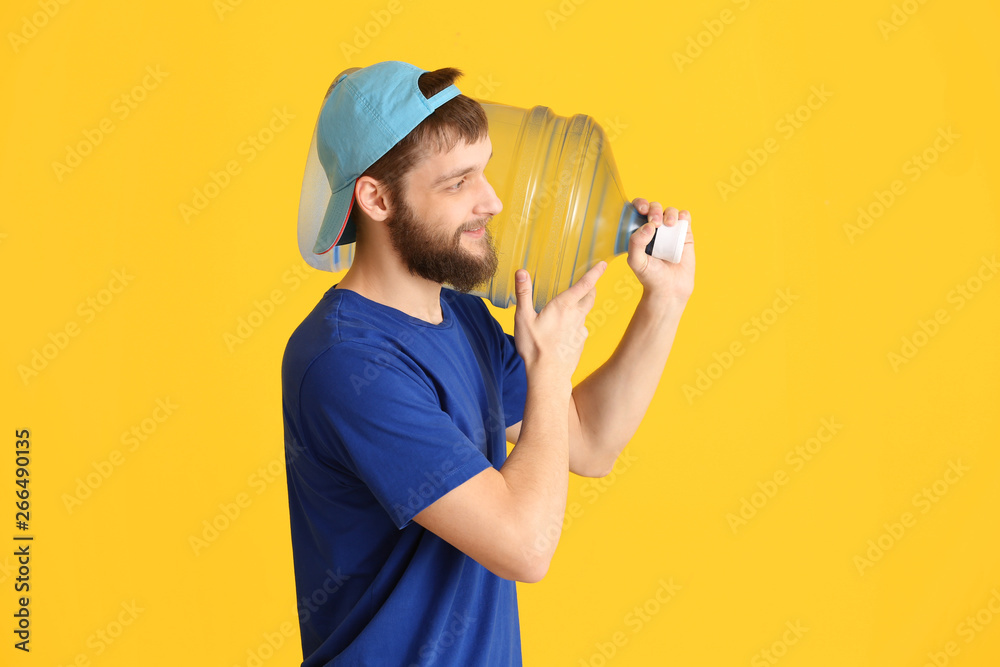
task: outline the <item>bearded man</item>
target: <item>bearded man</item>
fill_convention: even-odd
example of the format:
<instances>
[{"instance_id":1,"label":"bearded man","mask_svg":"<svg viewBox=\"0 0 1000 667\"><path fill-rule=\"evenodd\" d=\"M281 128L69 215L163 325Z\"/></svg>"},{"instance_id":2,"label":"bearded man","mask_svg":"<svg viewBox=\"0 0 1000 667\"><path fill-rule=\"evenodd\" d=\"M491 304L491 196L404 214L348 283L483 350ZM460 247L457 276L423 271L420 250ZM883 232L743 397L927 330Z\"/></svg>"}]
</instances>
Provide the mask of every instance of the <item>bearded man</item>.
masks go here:
<instances>
[{"instance_id":1,"label":"bearded man","mask_svg":"<svg viewBox=\"0 0 1000 667\"><path fill-rule=\"evenodd\" d=\"M575 388L571 382L586 336L585 321L607 262L600 262L537 313L532 306L531 278L523 268L516 272L514 334L506 334L480 298L466 293L491 278L499 264L488 224L503 208L484 172L492 153L485 111L453 85L460 72L452 67L431 72L394 60L343 73L329 90L317 127L317 150L332 191L313 251L321 255L337 245L356 243L352 265L290 336L282 362L282 392L290 523L304 665L522 665L515 582L537 582L545 576L560 536L567 500L568 474L606 476L640 423L659 381L684 307L693 287L693 240L689 237L681 264L673 265L644 253L656 227L691 215L641 198L633 202L649 221L632 237L627 258L644 291L621 344L606 363Z\"/></svg>"}]
</instances>

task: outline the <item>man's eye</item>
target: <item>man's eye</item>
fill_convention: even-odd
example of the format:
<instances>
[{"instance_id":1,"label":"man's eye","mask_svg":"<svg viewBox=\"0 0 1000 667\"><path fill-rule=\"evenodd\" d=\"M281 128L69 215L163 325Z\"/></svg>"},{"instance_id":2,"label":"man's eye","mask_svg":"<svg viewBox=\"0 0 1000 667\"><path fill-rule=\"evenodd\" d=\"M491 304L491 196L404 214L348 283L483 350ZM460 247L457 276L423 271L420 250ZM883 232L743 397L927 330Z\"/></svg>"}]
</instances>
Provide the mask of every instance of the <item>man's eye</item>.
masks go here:
<instances>
[{"instance_id":1,"label":"man's eye","mask_svg":"<svg viewBox=\"0 0 1000 667\"><path fill-rule=\"evenodd\" d=\"M451 189L458 190L464 182L464 179L451 186Z\"/></svg>"}]
</instances>

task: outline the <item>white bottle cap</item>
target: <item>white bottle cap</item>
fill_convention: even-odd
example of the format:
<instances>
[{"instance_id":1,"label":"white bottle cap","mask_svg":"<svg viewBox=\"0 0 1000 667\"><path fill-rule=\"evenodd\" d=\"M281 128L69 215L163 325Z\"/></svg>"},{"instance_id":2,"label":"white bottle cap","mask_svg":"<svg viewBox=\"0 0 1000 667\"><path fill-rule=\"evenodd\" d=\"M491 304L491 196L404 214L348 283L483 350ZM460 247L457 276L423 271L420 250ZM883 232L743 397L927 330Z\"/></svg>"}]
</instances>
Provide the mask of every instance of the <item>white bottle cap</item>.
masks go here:
<instances>
[{"instance_id":1,"label":"white bottle cap","mask_svg":"<svg viewBox=\"0 0 1000 667\"><path fill-rule=\"evenodd\" d=\"M655 230L651 255L672 263L680 262L688 230L689 222L685 219L678 219L673 226L662 225Z\"/></svg>"}]
</instances>

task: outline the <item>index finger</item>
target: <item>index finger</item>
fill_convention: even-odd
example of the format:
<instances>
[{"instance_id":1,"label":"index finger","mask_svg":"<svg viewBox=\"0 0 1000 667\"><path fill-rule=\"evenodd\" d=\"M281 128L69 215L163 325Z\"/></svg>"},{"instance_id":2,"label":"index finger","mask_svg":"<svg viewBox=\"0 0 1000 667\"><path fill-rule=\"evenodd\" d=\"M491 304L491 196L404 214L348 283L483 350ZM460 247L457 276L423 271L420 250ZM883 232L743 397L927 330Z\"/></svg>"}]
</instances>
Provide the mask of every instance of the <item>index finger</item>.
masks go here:
<instances>
[{"instance_id":1,"label":"index finger","mask_svg":"<svg viewBox=\"0 0 1000 667\"><path fill-rule=\"evenodd\" d=\"M578 301L586 296L596 285L598 280L607 268L607 262L603 260L586 272L578 281L563 292L570 299L574 301Z\"/></svg>"}]
</instances>

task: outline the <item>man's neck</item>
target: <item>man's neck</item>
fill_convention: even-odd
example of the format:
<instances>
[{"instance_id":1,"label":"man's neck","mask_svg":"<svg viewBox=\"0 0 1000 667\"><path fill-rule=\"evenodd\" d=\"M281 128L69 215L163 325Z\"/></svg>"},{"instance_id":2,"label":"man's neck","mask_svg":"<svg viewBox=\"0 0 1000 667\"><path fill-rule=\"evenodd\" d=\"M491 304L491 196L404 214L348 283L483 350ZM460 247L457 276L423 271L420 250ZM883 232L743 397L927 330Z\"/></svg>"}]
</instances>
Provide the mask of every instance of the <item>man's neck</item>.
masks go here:
<instances>
[{"instance_id":1,"label":"man's neck","mask_svg":"<svg viewBox=\"0 0 1000 667\"><path fill-rule=\"evenodd\" d=\"M345 277L337 284L337 289L348 289L376 302L403 312L411 316L433 324L439 324L444 320L440 302L441 284L410 274L408 270L398 263L384 262L377 266L356 255Z\"/></svg>"}]
</instances>

